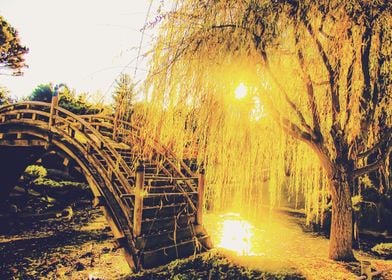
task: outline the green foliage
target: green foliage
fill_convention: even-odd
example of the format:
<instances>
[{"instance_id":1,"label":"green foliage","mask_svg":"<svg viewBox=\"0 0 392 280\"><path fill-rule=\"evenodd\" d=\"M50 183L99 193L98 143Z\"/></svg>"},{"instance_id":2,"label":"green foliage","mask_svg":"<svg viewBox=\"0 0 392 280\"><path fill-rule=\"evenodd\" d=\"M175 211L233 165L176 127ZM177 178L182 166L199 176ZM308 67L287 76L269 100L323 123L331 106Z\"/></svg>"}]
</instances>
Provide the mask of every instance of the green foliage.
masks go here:
<instances>
[{"instance_id":1,"label":"green foliage","mask_svg":"<svg viewBox=\"0 0 392 280\"><path fill-rule=\"evenodd\" d=\"M10 94L9 90L5 87L4 86L0 86L0 106L2 105L6 105L10 103Z\"/></svg>"},{"instance_id":2,"label":"green foliage","mask_svg":"<svg viewBox=\"0 0 392 280\"><path fill-rule=\"evenodd\" d=\"M30 177L41 178L47 176L47 171L44 167L37 165L31 165L27 167L25 171L25 174L29 175Z\"/></svg>"},{"instance_id":3,"label":"green foliage","mask_svg":"<svg viewBox=\"0 0 392 280\"><path fill-rule=\"evenodd\" d=\"M62 87L59 91L59 106L70 111L75 114L81 115L88 114L96 114L100 112L100 109L86 101L87 93L76 94L75 90L71 90L67 85L63 84L57 85ZM35 101L47 102L51 102L51 99L54 92L53 85L51 84L41 84L34 89L32 93L28 98L28 100Z\"/></svg>"},{"instance_id":4,"label":"green foliage","mask_svg":"<svg viewBox=\"0 0 392 280\"><path fill-rule=\"evenodd\" d=\"M22 75L21 68L26 67L24 56L28 52L28 48L20 44L20 39L16 30L0 15L0 69L7 69L11 70L13 75Z\"/></svg>"},{"instance_id":5,"label":"green foliage","mask_svg":"<svg viewBox=\"0 0 392 280\"><path fill-rule=\"evenodd\" d=\"M76 181L71 177L58 171L56 171L49 169L48 170L41 166L35 165L31 165L26 168L23 176L24 180L22 182L27 188L29 193L33 193L37 196L43 196L45 200L53 201L57 201L57 203L67 203L76 199L85 198L91 198L91 192L88 184Z\"/></svg>"},{"instance_id":6,"label":"green foliage","mask_svg":"<svg viewBox=\"0 0 392 280\"><path fill-rule=\"evenodd\" d=\"M363 176L359 178L359 182L363 185L363 187L367 188L374 187L374 185L372 181L369 176L370 175L367 175Z\"/></svg>"},{"instance_id":7,"label":"green foliage","mask_svg":"<svg viewBox=\"0 0 392 280\"><path fill-rule=\"evenodd\" d=\"M28 100L32 101L51 102L51 99L54 91L53 88L52 84L41 84L36 87L28 98Z\"/></svg>"},{"instance_id":8,"label":"green foliage","mask_svg":"<svg viewBox=\"0 0 392 280\"><path fill-rule=\"evenodd\" d=\"M305 279L304 277L296 273L280 272L282 273L273 273L254 270L235 264L227 258L215 252L209 252L185 259L177 260L172 262L166 266L156 269L139 273L130 277L131 280L144 279L152 279L156 280L165 279L191 280L202 279L272 279L290 280Z\"/></svg>"},{"instance_id":9,"label":"green foliage","mask_svg":"<svg viewBox=\"0 0 392 280\"><path fill-rule=\"evenodd\" d=\"M57 181L44 177L38 177L38 178L33 181L35 182L33 182L35 186L50 188L74 188L85 189L89 187L84 183L69 181Z\"/></svg>"},{"instance_id":10,"label":"green foliage","mask_svg":"<svg viewBox=\"0 0 392 280\"><path fill-rule=\"evenodd\" d=\"M67 87L63 87L65 89L60 92L59 105L63 108L68 110L75 114L83 115L86 114L96 114L100 112L100 109L93 105L88 102L87 102L86 98L87 94L85 93L80 94L77 96L75 92L75 90L71 90Z\"/></svg>"},{"instance_id":11,"label":"green foliage","mask_svg":"<svg viewBox=\"0 0 392 280\"><path fill-rule=\"evenodd\" d=\"M361 204L363 201L363 197L360 195L356 195L351 198L354 211L360 211L361 209Z\"/></svg>"},{"instance_id":12,"label":"green foliage","mask_svg":"<svg viewBox=\"0 0 392 280\"><path fill-rule=\"evenodd\" d=\"M392 258L392 243L381 243L379 244L378 244L371 249L374 252L380 255L381 256L385 257Z\"/></svg>"}]
</instances>

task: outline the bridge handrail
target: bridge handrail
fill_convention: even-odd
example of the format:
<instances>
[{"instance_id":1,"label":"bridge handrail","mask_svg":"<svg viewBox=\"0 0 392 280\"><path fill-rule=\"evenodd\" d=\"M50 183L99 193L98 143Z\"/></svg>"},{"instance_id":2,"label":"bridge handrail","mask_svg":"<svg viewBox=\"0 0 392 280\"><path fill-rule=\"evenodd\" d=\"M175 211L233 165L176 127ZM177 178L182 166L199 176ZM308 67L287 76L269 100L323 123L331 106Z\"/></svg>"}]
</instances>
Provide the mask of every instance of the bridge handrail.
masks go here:
<instances>
[{"instance_id":1,"label":"bridge handrail","mask_svg":"<svg viewBox=\"0 0 392 280\"><path fill-rule=\"evenodd\" d=\"M187 186L195 193L196 190L190 181L198 180L196 174L190 170L188 166L181 160L177 159L173 152L167 149L160 144L156 139L150 138L153 142L153 143L146 142L162 157L175 171L179 176L183 178ZM108 121L114 128L114 118L109 116L97 115L84 115L80 117L89 119L91 122L93 119L98 120ZM143 141L143 138L136 132L140 133L141 129L138 127L128 122L122 120L118 120L123 124L131 128L131 133L133 133L138 139ZM188 197L187 193L181 185L177 185L180 191L185 194L189 203L191 207L195 210L197 209L192 200ZM187 170L188 176L184 175L182 172L173 161L172 159L176 160L180 163L181 167ZM186 180L187 177L196 178L193 180ZM165 167L163 169L170 173ZM166 155L169 154L170 158ZM102 122L98 124L102 125Z\"/></svg>"},{"instance_id":2,"label":"bridge handrail","mask_svg":"<svg viewBox=\"0 0 392 280\"><path fill-rule=\"evenodd\" d=\"M181 166L188 174L189 175L193 177L196 176L195 172L194 172L185 164L183 160L177 158L177 156L169 149L168 149L159 143L156 139L152 138L149 139L153 141L153 145L152 143L148 143L148 144L152 145L155 151L166 158L172 167L176 168L176 171L181 175L185 177L185 175L179 170L176 167L175 163L173 163L171 159L174 159L179 162ZM83 115L80 117L91 119L98 119L109 120L111 125L114 126L114 118L110 116L98 115ZM129 122L122 120L118 120L120 123L129 127L136 131L140 132L141 128ZM135 134L139 138L141 138L140 135Z\"/></svg>"}]
</instances>

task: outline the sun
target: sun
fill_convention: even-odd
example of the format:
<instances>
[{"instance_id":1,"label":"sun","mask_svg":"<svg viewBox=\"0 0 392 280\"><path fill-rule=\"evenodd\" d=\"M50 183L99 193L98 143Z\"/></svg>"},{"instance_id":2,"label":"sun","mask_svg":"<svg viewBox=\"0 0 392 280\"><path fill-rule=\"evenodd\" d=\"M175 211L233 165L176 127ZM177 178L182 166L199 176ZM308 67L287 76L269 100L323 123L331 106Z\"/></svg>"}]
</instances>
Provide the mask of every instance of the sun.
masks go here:
<instances>
[{"instance_id":1,"label":"sun","mask_svg":"<svg viewBox=\"0 0 392 280\"><path fill-rule=\"evenodd\" d=\"M235 90L235 95L236 99L242 99L246 97L247 93L247 87L242 83L241 82Z\"/></svg>"}]
</instances>

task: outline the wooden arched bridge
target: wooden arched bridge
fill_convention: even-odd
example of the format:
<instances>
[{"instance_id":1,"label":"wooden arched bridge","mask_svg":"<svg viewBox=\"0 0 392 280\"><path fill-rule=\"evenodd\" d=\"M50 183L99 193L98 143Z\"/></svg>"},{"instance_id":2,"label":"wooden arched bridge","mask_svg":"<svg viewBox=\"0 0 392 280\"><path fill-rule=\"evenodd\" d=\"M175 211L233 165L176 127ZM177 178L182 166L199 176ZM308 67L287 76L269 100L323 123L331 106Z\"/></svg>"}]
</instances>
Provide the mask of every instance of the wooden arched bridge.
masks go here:
<instances>
[{"instance_id":1,"label":"wooden arched bridge","mask_svg":"<svg viewBox=\"0 0 392 280\"><path fill-rule=\"evenodd\" d=\"M133 270L153 267L167 263L174 259L188 256L211 248L211 241L202 225L202 212L204 185L204 171L194 173L187 165L161 146L154 140L142 135L142 131L132 124L97 115L79 116L57 106L57 98L53 97L52 104L40 102L23 102L0 107L0 179L1 183L0 198L7 196L26 167L33 163L49 150L65 154L69 160L75 161L82 171L95 197L94 205L102 207L115 238L124 249L127 261Z\"/></svg>"}]
</instances>

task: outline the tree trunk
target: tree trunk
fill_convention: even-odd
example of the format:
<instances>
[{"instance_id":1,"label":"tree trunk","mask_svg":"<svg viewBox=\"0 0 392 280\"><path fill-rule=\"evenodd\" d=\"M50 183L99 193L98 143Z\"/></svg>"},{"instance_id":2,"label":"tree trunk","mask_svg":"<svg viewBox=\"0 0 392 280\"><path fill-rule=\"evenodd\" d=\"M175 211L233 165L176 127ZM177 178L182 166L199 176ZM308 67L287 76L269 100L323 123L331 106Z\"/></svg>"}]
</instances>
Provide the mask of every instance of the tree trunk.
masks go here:
<instances>
[{"instance_id":1,"label":"tree trunk","mask_svg":"<svg viewBox=\"0 0 392 280\"><path fill-rule=\"evenodd\" d=\"M353 212L351 198L351 192L348 177L347 175L340 172L336 172L334 177L331 181L332 207L332 215L330 239L329 250L329 257L334 260L341 261L350 261L355 259L352 250L353 226L353 218L352 216Z\"/></svg>"}]
</instances>

